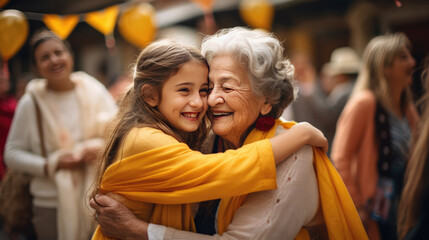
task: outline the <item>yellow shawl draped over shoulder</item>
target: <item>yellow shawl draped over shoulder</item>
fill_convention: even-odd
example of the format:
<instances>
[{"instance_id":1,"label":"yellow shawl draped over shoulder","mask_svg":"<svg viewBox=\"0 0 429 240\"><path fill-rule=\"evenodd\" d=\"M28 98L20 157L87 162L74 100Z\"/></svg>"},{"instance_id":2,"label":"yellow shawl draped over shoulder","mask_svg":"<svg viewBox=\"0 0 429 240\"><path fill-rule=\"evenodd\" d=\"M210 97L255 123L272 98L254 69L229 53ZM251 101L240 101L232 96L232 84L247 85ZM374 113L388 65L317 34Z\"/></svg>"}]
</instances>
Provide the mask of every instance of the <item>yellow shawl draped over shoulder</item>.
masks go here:
<instances>
[{"instance_id":1,"label":"yellow shawl draped over shoulder","mask_svg":"<svg viewBox=\"0 0 429 240\"><path fill-rule=\"evenodd\" d=\"M329 159L320 149L313 147L313 157L314 167L316 172L320 196L321 206L327 231L330 239L368 239L368 238L356 209L354 204L341 178ZM218 231L221 235L225 231L232 220L236 210L241 206L245 199L246 195L241 196L222 198L218 210ZM282 126L288 129L297 123L294 122L283 122L277 118L275 126L266 132L254 129L245 140L244 145L260 140L274 137L277 126ZM296 237L296 239L309 239L309 234L303 227Z\"/></svg>"},{"instance_id":2,"label":"yellow shawl draped over shoulder","mask_svg":"<svg viewBox=\"0 0 429 240\"><path fill-rule=\"evenodd\" d=\"M159 130L151 128L132 129L123 143L124 157L109 166L103 176L100 190L104 193L114 192L124 198L122 202L140 218L146 221L171 227L182 230L195 231L193 216L190 203L239 195L276 188L276 173L271 144L269 140L259 141L236 150L229 150L223 153L215 154L204 154L190 149L186 144L180 143L175 139ZM98 227L92 239L107 239Z\"/></svg>"}]
</instances>

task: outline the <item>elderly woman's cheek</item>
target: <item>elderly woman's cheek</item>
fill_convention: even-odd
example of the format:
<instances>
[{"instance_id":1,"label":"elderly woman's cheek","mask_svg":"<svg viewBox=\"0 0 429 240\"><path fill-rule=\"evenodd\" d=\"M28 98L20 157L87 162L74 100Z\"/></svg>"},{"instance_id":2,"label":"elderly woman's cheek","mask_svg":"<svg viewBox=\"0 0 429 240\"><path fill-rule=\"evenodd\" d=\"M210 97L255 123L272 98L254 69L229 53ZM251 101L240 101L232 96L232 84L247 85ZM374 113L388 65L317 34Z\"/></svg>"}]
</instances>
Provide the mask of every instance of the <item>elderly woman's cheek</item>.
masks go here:
<instances>
[{"instance_id":1,"label":"elderly woman's cheek","mask_svg":"<svg viewBox=\"0 0 429 240\"><path fill-rule=\"evenodd\" d=\"M235 112L235 116L237 119L237 124L241 126L241 127L245 129L243 131L252 125L258 118L262 107L264 102L264 100L249 93L246 94L242 94L241 98L237 99L239 103L240 107L240 110Z\"/></svg>"}]
</instances>

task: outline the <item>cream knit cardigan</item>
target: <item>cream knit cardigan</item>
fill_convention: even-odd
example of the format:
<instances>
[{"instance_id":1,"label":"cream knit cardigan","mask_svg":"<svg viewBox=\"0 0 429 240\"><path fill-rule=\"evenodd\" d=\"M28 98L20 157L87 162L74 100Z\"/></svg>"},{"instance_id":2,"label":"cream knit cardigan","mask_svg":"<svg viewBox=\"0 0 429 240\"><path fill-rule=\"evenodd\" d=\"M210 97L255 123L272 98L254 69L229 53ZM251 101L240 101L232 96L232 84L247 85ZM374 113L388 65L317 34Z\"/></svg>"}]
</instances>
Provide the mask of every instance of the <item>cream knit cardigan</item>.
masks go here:
<instances>
[{"instance_id":1,"label":"cream knit cardigan","mask_svg":"<svg viewBox=\"0 0 429 240\"><path fill-rule=\"evenodd\" d=\"M76 72L71 74L71 78L75 83L75 89L79 104L81 120L82 142L76 143L71 149L60 149L59 126L46 98L46 79L33 79L27 86L26 93L20 101L18 105L6 146L5 161L9 168L26 172L34 176L31 185L31 192L34 197L33 204L39 207L57 208L58 240L75 240L88 239L94 229L94 225L89 208L87 194L96 174L96 164L88 164L81 170L61 170L55 171L60 157L66 153L80 154L85 147L103 146L102 138L105 132L106 125L116 112L117 108L115 102L102 84L84 72ZM30 92L36 97L41 111L46 149L48 155L47 159L42 157L40 151L40 140L37 128L35 107ZM43 165L48 162L48 177L44 176Z\"/></svg>"}]
</instances>

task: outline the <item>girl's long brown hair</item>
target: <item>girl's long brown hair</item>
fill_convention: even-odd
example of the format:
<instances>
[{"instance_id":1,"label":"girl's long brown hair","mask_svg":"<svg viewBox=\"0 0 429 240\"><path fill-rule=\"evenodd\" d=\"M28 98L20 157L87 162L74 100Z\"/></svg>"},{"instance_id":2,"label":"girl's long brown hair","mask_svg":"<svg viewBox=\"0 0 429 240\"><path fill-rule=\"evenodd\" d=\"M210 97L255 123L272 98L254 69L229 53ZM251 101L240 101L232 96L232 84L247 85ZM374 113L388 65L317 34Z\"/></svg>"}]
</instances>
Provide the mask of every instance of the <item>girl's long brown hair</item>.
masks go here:
<instances>
[{"instance_id":1,"label":"girl's long brown hair","mask_svg":"<svg viewBox=\"0 0 429 240\"><path fill-rule=\"evenodd\" d=\"M206 60L197 49L174 42L170 40L160 40L149 45L141 52L136 61L134 69L134 85L128 90L120 104L119 109L114 121L113 128L108 136L107 145L103 153L96 182L96 186L93 191L92 198L98 193L103 175L106 170L118 157L122 141L130 130L136 127L150 127L158 129L182 142L186 143L193 149L198 149L207 135L210 127L208 117L204 116L203 120L197 130L191 133L183 132L175 130L166 120L156 107L151 106L142 98L146 94L158 94L162 99L161 92L164 82L177 73L184 64L192 60L201 62L208 67ZM152 92L142 92L143 86L147 84L151 85Z\"/></svg>"},{"instance_id":2,"label":"girl's long brown hair","mask_svg":"<svg viewBox=\"0 0 429 240\"><path fill-rule=\"evenodd\" d=\"M428 93L429 87L428 83L429 79L428 75L429 67L429 58L427 57L425 61L425 67L423 71L422 78L426 87L426 93L423 99L425 99L423 103L425 108L416 132L416 136L413 140L413 146L407 168L405 178L405 185L401 197L398 210L398 233L399 239L403 239L417 222L420 216L420 209L423 204L423 198L425 193L429 187L429 158L428 154L429 144L429 109L428 105L429 91Z\"/></svg>"}]
</instances>

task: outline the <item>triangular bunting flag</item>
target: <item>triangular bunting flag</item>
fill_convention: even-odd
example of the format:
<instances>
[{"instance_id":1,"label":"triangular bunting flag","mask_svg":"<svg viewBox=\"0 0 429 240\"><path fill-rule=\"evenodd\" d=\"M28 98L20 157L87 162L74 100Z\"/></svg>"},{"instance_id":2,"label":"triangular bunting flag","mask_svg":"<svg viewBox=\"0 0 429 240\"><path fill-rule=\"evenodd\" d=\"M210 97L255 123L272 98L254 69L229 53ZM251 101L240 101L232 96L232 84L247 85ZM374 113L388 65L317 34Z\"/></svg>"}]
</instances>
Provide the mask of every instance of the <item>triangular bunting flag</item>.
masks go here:
<instances>
[{"instance_id":1,"label":"triangular bunting flag","mask_svg":"<svg viewBox=\"0 0 429 240\"><path fill-rule=\"evenodd\" d=\"M51 14L48 14L43 16L43 21L47 26L50 29L55 33L62 39L66 39L75 27L77 24L79 20L79 15L71 15L63 16Z\"/></svg>"},{"instance_id":2,"label":"triangular bunting flag","mask_svg":"<svg viewBox=\"0 0 429 240\"><path fill-rule=\"evenodd\" d=\"M105 35L108 35L112 33L114 29L119 11L119 6L113 6L100 11L92 12L85 15L85 20L86 22L97 30Z\"/></svg>"}]
</instances>

